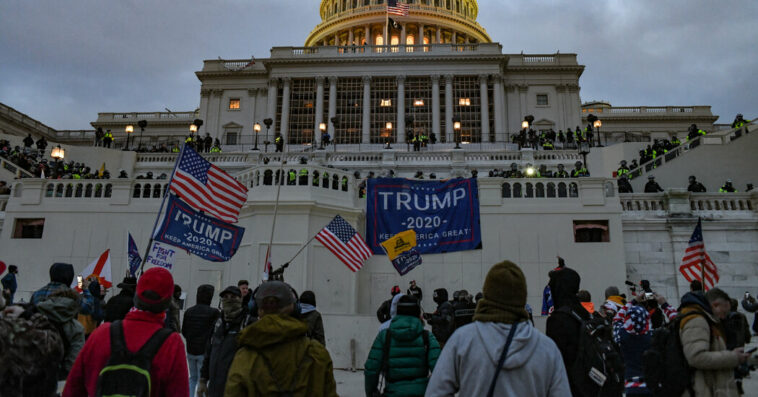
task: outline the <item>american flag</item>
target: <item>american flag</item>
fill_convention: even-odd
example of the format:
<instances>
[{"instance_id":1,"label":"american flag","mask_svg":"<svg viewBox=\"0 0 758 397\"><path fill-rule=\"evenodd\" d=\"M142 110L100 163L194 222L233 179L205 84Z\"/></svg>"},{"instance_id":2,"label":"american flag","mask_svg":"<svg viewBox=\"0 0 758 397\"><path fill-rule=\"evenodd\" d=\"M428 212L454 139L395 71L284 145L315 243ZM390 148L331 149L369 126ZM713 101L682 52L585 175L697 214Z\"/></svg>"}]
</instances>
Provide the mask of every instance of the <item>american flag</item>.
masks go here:
<instances>
[{"instance_id":1,"label":"american flag","mask_svg":"<svg viewBox=\"0 0 758 397\"><path fill-rule=\"evenodd\" d=\"M176 193L191 206L199 211L205 212L225 222L236 223L241 209L247 199L247 188L221 169L208 162L189 146L185 145L170 187L171 192Z\"/></svg>"},{"instance_id":2,"label":"american flag","mask_svg":"<svg viewBox=\"0 0 758 397\"><path fill-rule=\"evenodd\" d=\"M410 7L407 3L398 2L397 0L387 0L387 10L388 14L396 15L401 16L408 16Z\"/></svg>"},{"instance_id":3,"label":"american flag","mask_svg":"<svg viewBox=\"0 0 758 397\"><path fill-rule=\"evenodd\" d=\"M342 261L349 269L355 272L361 268L363 264L372 254L370 249L363 239L351 225L340 216L338 215L314 237L319 241Z\"/></svg>"},{"instance_id":4,"label":"american flag","mask_svg":"<svg viewBox=\"0 0 758 397\"><path fill-rule=\"evenodd\" d=\"M706 289L712 289L719 280L718 270L706 252L702 233L701 220L699 219L696 227L689 241L689 245L686 250L679 270L688 282L700 279ZM704 274L705 280L701 280L701 272ZM704 271L701 267L704 266Z\"/></svg>"}]
</instances>

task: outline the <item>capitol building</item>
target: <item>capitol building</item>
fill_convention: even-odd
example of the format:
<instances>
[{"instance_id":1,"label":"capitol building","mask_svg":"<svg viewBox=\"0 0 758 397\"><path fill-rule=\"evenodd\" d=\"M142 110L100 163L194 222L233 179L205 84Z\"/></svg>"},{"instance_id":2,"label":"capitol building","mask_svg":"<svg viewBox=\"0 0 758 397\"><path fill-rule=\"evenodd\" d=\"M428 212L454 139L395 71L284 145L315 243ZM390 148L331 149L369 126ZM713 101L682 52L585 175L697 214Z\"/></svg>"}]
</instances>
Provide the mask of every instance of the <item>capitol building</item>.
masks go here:
<instances>
[{"instance_id":1,"label":"capitol building","mask_svg":"<svg viewBox=\"0 0 758 397\"><path fill-rule=\"evenodd\" d=\"M409 0L408 16L388 15L385 0L322 0L319 23L299 47L273 47L268 57L205 60L196 75L200 82L198 108L180 112L135 112L130 109L104 109L85 131L57 130L13 109L13 103L0 104L0 138L19 146L26 135L43 136L54 145L65 149L65 161L83 162L97 170L104 162L114 179L105 180L40 179L0 156L0 178L13 186L10 195L0 195L0 260L20 266L18 298L26 298L47 281L48 267L55 262L69 262L79 271L110 248L114 278L120 280L126 269L126 237L131 232L142 252L147 244L168 180L135 178L148 174L171 174L177 155L170 150L185 141L191 125L198 125L197 136L218 139L222 152L203 154L250 189L237 226L246 228L241 247L230 262L212 263L179 251L172 273L187 294L186 308L194 304L197 285L210 283L219 291L241 279L260 281L278 200L272 247L273 267L285 263L338 213L362 234L366 233L367 200L360 192L368 176L437 179L477 177L482 244L480 249L423 256L423 264L401 278L384 255L374 255L354 274L318 241L311 242L286 270L283 277L298 291L315 290L335 368L350 368L363 363L378 326L375 312L396 284L405 290L412 279L424 290L423 309L433 311L432 291L437 287L479 293L488 268L506 258L520 265L528 281L528 301L541 325L542 292L558 255L582 275L582 285L600 305L605 287L648 278L654 289L676 304L689 285L677 270L698 218L702 218L706 249L720 271L720 286L736 298L758 286L758 191L745 192L746 183L756 183L758 134L754 123L736 129L717 123L709 105L697 104L614 106L609 102L582 98L580 79L586 71L573 53L507 54L477 21L477 0ZM593 115L600 120L591 146L554 143L554 150L519 146L514 140L528 115L528 127L538 134L586 128ZM635 192L619 194L614 173L622 160L638 159L638 152L659 139L679 138L682 144L633 171L631 182ZM581 161L592 176L579 178L505 178L489 171L533 168L556 172L560 164L570 171ZM92 147L97 128L113 133L114 148ZM280 170L298 172L296 183L280 185L270 177ZM707 193L687 192L687 177L694 174L708 189ZM649 176L654 176L665 192L642 193ZM692 123L708 133L691 142L685 139ZM732 179L738 193L717 193L726 179ZM415 152L413 137L430 138ZM283 152L276 151L275 137L283 140ZM166 147L164 151L122 150ZM332 138L328 146L321 140L324 132ZM129 178L114 178L123 169ZM318 180L326 172L333 180Z\"/></svg>"}]
</instances>

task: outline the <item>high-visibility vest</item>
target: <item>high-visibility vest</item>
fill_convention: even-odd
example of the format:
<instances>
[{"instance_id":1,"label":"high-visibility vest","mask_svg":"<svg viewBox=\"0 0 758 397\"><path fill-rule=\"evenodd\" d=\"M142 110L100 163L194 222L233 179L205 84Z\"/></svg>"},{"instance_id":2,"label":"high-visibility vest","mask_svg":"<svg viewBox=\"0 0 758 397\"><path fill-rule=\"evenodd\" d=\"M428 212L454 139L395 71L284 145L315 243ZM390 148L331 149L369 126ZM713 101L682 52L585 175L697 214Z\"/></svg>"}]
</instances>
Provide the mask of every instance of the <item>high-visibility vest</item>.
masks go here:
<instances>
[{"instance_id":1,"label":"high-visibility vest","mask_svg":"<svg viewBox=\"0 0 758 397\"><path fill-rule=\"evenodd\" d=\"M173 147L172 150L172 152L177 153L180 151L178 147Z\"/></svg>"},{"instance_id":2,"label":"high-visibility vest","mask_svg":"<svg viewBox=\"0 0 758 397\"><path fill-rule=\"evenodd\" d=\"M213 146L210 150L211 153L218 153L222 151L220 147L216 146Z\"/></svg>"},{"instance_id":3,"label":"high-visibility vest","mask_svg":"<svg viewBox=\"0 0 758 397\"><path fill-rule=\"evenodd\" d=\"M278 144L282 142L282 137L279 136L275 138L275 143Z\"/></svg>"},{"instance_id":4,"label":"high-visibility vest","mask_svg":"<svg viewBox=\"0 0 758 397\"><path fill-rule=\"evenodd\" d=\"M308 174L308 170L305 168L304 168L300 170L300 176L307 176Z\"/></svg>"},{"instance_id":5,"label":"high-visibility vest","mask_svg":"<svg viewBox=\"0 0 758 397\"><path fill-rule=\"evenodd\" d=\"M106 132L104 136L104 138L111 138L111 140L113 136L111 132Z\"/></svg>"},{"instance_id":6,"label":"high-visibility vest","mask_svg":"<svg viewBox=\"0 0 758 397\"><path fill-rule=\"evenodd\" d=\"M296 173L293 171L289 171L289 180L291 181L295 181L296 177Z\"/></svg>"}]
</instances>

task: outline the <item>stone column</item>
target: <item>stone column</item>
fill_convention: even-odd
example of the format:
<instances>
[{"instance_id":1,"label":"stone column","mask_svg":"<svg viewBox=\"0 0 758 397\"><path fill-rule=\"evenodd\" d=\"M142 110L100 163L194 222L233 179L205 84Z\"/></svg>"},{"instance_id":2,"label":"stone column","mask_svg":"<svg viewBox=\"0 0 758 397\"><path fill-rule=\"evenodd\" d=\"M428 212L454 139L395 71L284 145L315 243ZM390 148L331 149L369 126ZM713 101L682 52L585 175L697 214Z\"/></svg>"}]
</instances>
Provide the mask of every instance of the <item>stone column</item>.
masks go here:
<instances>
[{"instance_id":1,"label":"stone column","mask_svg":"<svg viewBox=\"0 0 758 397\"><path fill-rule=\"evenodd\" d=\"M352 27L348 32L348 41L347 45L354 45L354 37L355 39L354 33Z\"/></svg>"},{"instance_id":2,"label":"stone column","mask_svg":"<svg viewBox=\"0 0 758 397\"><path fill-rule=\"evenodd\" d=\"M323 121L324 93L324 86L325 76L316 76L316 82L317 85L316 90L316 103L314 133L314 139L316 134L319 134L318 138L320 139L321 130L318 128ZM313 140L316 141L316 139Z\"/></svg>"},{"instance_id":3,"label":"stone column","mask_svg":"<svg viewBox=\"0 0 758 397\"><path fill-rule=\"evenodd\" d=\"M519 98L520 102L520 117L521 119L529 113L528 108L527 93L529 88L527 84L518 85Z\"/></svg>"},{"instance_id":4,"label":"stone column","mask_svg":"<svg viewBox=\"0 0 758 397\"><path fill-rule=\"evenodd\" d=\"M435 29L436 36L436 40L435 44L441 44L442 40L442 33L440 27L441 26L436 26Z\"/></svg>"},{"instance_id":5,"label":"stone column","mask_svg":"<svg viewBox=\"0 0 758 397\"><path fill-rule=\"evenodd\" d=\"M337 82L338 80L336 76L329 76L329 85L330 83L329 92L330 94L328 106L328 118L327 122L329 135L332 137L332 140L336 140L335 130L330 118L336 117Z\"/></svg>"},{"instance_id":6,"label":"stone column","mask_svg":"<svg viewBox=\"0 0 758 397\"><path fill-rule=\"evenodd\" d=\"M389 28L387 24L385 24L383 32L383 45L388 46L389 44Z\"/></svg>"},{"instance_id":7,"label":"stone column","mask_svg":"<svg viewBox=\"0 0 758 397\"><path fill-rule=\"evenodd\" d=\"M419 24L418 27L418 35L416 44L421 45L425 44L424 43L424 26L423 24Z\"/></svg>"},{"instance_id":8,"label":"stone column","mask_svg":"<svg viewBox=\"0 0 758 397\"><path fill-rule=\"evenodd\" d=\"M367 75L362 77L363 84L362 119L362 143L370 143L370 125L371 103L370 90L371 92L371 76Z\"/></svg>"},{"instance_id":9,"label":"stone column","mask_svg":"<svg viewBox=\"0 0 758 397\"><path fill-rule=\"evenodd\" d=\"M555 106L558 112L557 123L556 129L565 129L566 125L566 114L564 102L563 98L566 91L566 86L562 84L558 84L555 88L556 89Z\"/></svg>"},{"instance_id":10,"label":"stone column","mask_svg":"<svg viewBox=\"0 0 758 397\"><path fill-rule=\"evenodd\" d=\"M279 81L275 78L271 78L269 81L267 101L267 117L274 121L270 129L272 136L270 140L273 142L273 137L276 131L276 109L277 103L278 85Z\"/></svg>"},{"instance_id":11,"label":"stone column","mask_svg":"<svg viewBox=\"0 0 758 397\"><path fill-rule=\"evenodd\" d=\"M334 44L335 46L339 46L340 45L339 42L339 38L338 33L335 32L334 35Z\"/></svg>"},{"instance_id":12,"label":"stone column","mask_svg":"<svg viewBox=\"0 0 758 397\"><path fill-rule=\"evenodd\" d=\"M249 127L252 134L251 135L252 137L255 133L253 127L256 121L256 115L257 95L258 91L257 87L252 89L248 89L248 96L250 100L250 121L248 126L243 126L243 131L248 127Z\"/></svg>"},{"instance_id":13,"label":"stone column","mask_svg":"<svg viewBox=\"0 0 758 397\"><path fill-rule=\"evenodd\" d=\"M489 134L490 130L489 119L489 109L488 86L488 80L489 76L485 74L479 76L480 86L480 92L481 104L480 108L481 124L481 142L489 141Z\"/></svg>"},{"instance_id":14,"label":"stone column","mask_svg":"<svg viewBox=\"0 0 758 397\"><path fill-rule=\"evenodd\" d=\"M287 139L289 134L288 126L289 118L290 92L291 82L291 78L286 77L282 79L283 81L283 97L280 130L285 143L289 143Z\"/></svg>"},{"instance_id":15,"label":"stone column","mask_svg":"<svg viewBox=\"0 0 758 397\"><path fill-rule=\"evenodd\" d=\"M328 46L328 41L325 37L323 40L323 46Z\"/></svg>"},{"instance_id":16,"label":"stone column","mask_svg":"<svg viewBox=\"0 0 758 397\"><path fill-rule=\"evenodd\" d=\"M439 85L440 75L432 75L431 77L432 85L431 102L430 106L432 107L432 131L437 137L441 142L442 138L440 128L440 110Z\"/></svg>"},{"instance_id":17,"label":"stone column","mask_svg":"<svg viewBox=\"0 0 758 397\"><path fill-rule=\"evenodd\" d=\"M453 115L453 75L445 75L445 126L446 130L447 142L454 142L454 134L452 121Z\"/></svg>"},{"instance_id":18,"label":"stone column","mask_svg":"<svg viewBox=\"0 0 758 397\"><path fill-rule=\"evenodd\" d=\"M505 140L504 117L505 108L503 98L503 92L502 77L499 73L494 75L493 74L494 84L494 101L495 140Z\"/></svg>"},{"instance_id":19,"label":"stone column","mask_svg":"<svg viewBox=\"0 0 758 397\"><path fill-rule=\"evenodd\" d=\"M365 41L366 45L372 45L375 43L372 41L371 34L371 29L369 24L366 24L364 28L364 33Z\"/></svg>"},{"instance_id":20,"label":"stone column","mask_svg":"<svg viewBox=\"0 0 758 397\"><path fill-rule=\"evenodd\" d=\"M396 133L397 137L396 142L400 143L404 143L406 141L405 138L406 131L405 130L405 86L404 88L405 76L403 75L399 75L396 77L397 85L397 106L396 104L397 114Z\"/></svg>"},{"instance_id":21,"label":"stone column","mask_svg":"<svg viewBox=\"0 0 758 397\"><path fill-rule=\"evenodd\" d=\"M456 31L452 31L452 38L451 40L452 44L457 44L457 33Z\"/></svg>"}]
</instances>

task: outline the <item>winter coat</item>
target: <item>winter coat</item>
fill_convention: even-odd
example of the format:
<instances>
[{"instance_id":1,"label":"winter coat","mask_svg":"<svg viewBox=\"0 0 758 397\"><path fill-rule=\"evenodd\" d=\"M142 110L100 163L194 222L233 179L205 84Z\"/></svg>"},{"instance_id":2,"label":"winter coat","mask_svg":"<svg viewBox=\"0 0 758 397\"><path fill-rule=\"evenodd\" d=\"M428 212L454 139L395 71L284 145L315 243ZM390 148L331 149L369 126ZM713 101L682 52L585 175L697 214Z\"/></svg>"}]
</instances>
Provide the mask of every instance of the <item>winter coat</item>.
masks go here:
<instances>
[{"instance_id":1,"label":"winter coat","mask_svg":"<svg viewBox=\"0 0 758 397\"><path fill-rule=\"evenodd\" d=\"M417 318L404 315L397 315L392 319L390 327L386 330L380 331L374 341L365 364L365 388L367 395L377 389L384 359L384 350L388 348L387 369L384 392L386 396L424 396L428 381L428 375L434 368L440 354L440 348L435 338L425 330L422 322ZM428 334L428 352L426 349L422 333ZM385 348L386 336L389 329L390 335L390 346Z\"/></svg>"},{"instance_id":2,"label":"winter coat","mask_svg":"<svg viewBox=\"0 0 758 397\"><path fill-rule=\"evenodd\" d=\"M203 355L209 338L220 315L220 310L210 307L214 290L211 285L199 287L197 293L197 304L185 311L182 324L183 324L181 333L185 337L188 355Z\"/></svg>"},{"instance_id":3,"label":"winter coat","mask_svg":"<svg viewBox=\"0 0 758 397\"><path fill-rule=\"evenodd\" d=\"M117 320L123 320L128 312L129 312L134 305L133 301L135 292L133 288L123 288L118 295L111 297L106 304L104 322L113 322Z\"/></svg>"},{"instance_id":4,"label":"winter coat","mask_svg":"<svg viewBox=\"0 0 758 397\"><path fill-rule=\"evenodd\" d=\"M166 314L165 327L171 329L176 332L181 332L180 317L180 308L178 300L174 298L172 298L168 309Z\"/></svg>"},{"instance_id":5,"label":"winter coat","mask_svg":"<svg viewBox=\"0 0 758 397\"><path fill-rule=\"evenodd\" d=\"M727 350L732 350L738 347L742 347L751 342L751 333L749 323L745 315L742 313L735 311L729 313L724 323L726 346L727 344Z\"/></svg>"},{"instance_id":6,"label":"winter coat","mask_svg":"<svg viewBox=\"0 0 758 397\"><path fill-rule=\"evenodd\" d=\"M62 397L76 397L93 396L96 391L97 380L100 372L106 365L111 356L110 323L104 323L91 334L80 353L66 381ZM152 384L151 397L187 397L189 393L189 376L184 344L179 334L173 332L165 341L152 360L150 373ZM158 314L142 311L129 312L122 322L127 349L132 352L138 351L154 333L163 327L164 317L163 313Z\"/></svg>"},{"instance_id":7,"label":"winter coat","mask_svg":"<svg viewBox=\"0 0 758 397\"><path fill-rule=\"evenodd\" d=\"M635 377L644 377L643 368L643 353L650 348L652 334L648 333L641 335L631 334L622 328L619 332L619 337L620 341L619 345L624 361L625 379L629 380Z\"/></svg>"},{"instance_id":8,"label":"winter coat","mask_svg":"<svg viewBox=\"0 0 758 397\"><path fill-rule=\"evenodd\" d=\"M442 344L446 343L453 331L453 322L454 310L452 304L446 301L439 304L435 312L430 317L429 322L432 327L432 332L437 340Z\"/></svg>"},{"instance_id":9,"label":"winter coat","mask_svg":"<svg viewBox=\"0 0 758 397\"><path fill-rule=\"evenodd\" d=\"M705 307L709 303L700 295L689 293L683 297L680 313L684 314L694 311L698 312L702 315L693 315L683 319L680 324L680 336L684 355L688 363L694 370L692 378L695 397L725 397L738 396L733 370L738 366L738 358L733 352L727 350L721 327ZM691 397L688 391L684 391L683 396Z\"/></svg>"},{"instance_id":10,"label":"winter coat","mask_svg":"<svg viewBox=\"0 0 758 397\"><path fill-rule=\"evenodd\" d=\"M238 340L241 347L235 355L228 374L224 397L263 396L277 395L278 392L292 390L293 397L312 397L337 396L331 357L324 347L316 341L306 337L307 324L289 315L270 314L262 317L255 323L245 328ZM277 378L272 378L272 372Z\"/></svg>"},{"instance_id":11,"label":"winter coat","mask_svg":"<svg viewBox=\"0 0 758 397\"><path fill-rule=\"evenodd\" d=\"M14 273L9 273L2 277L1 283L3 288L4 289L8 289L11 293L11 295L15 294L15 293L17 289L17 282L16 277Z\"/></svg>"},{"instance_id":12,"label":"winter coat","mask_svg":"<svg viewBox=\"0 0 758 397\"><path fill-rule=\"evenodd\" d=\"M301 318L308 326L308 330L307 334L310 338L314 339L320 343L325 346L325 334L322 317L320 313L314 308L313 310L302 314Z\"/></svg>"},{"instance_id":13,"label":"winter coat","mask_svg":"<svg viewBox=\"0 0 758 397\"><path fill-rule=\"evenodd\" d=\"M390 310L391 305L393 299L391 298L383 302L380 306L377 311L377 318L381 324L391 319Z\"/></svg>"},{"instance_id":14,"label":"winter coat","mask_svg":"<svg viewBox=\"0 0 758 397\"><path fill-rule=\"evenodd\" d=\"M64 356L63 361L59 368L58 377L59 380L64 380L73 366L78 354L85 344L85 335L83 326L77 320L77 316L79 309L79 304L78 300L67 296L53 296L41 302L37 306L37 310L46 316L50 322L61 330L66 341L64 341ZM76 293L72 291L71 293L74 297Z\"/></svg>"},{"instance_id":15,"label":"winter coat","mask_svg":"<svg viewBox=\"0 0 758 397\"><path fill-rule=\"evenodd\" d=\"M241 331L249 324L250 319L249 315L242 313L238 321L229 322L225 320L220 316L211 329L212 333L205 349L204 357L201 371L200 378L208 380L208 397L222 397L224 393L227 377L231 364L238 347L237 338Z\"/></svg>"},{"instance_id":16,"label":"winter coat","mask_svg":"<svg viewBox=\"0 0 758 397\"><path fill-rule=\"evenodd\" d=\"M440 357L427 387L426 396L481 396L486 397L512 324L476 321L457 330L448 341ZM495 387L494 396L571 396L567 375L559 349L553 341L526 322L520 322L516 330L512 343Z\"/></svg>"}]
</instances>

